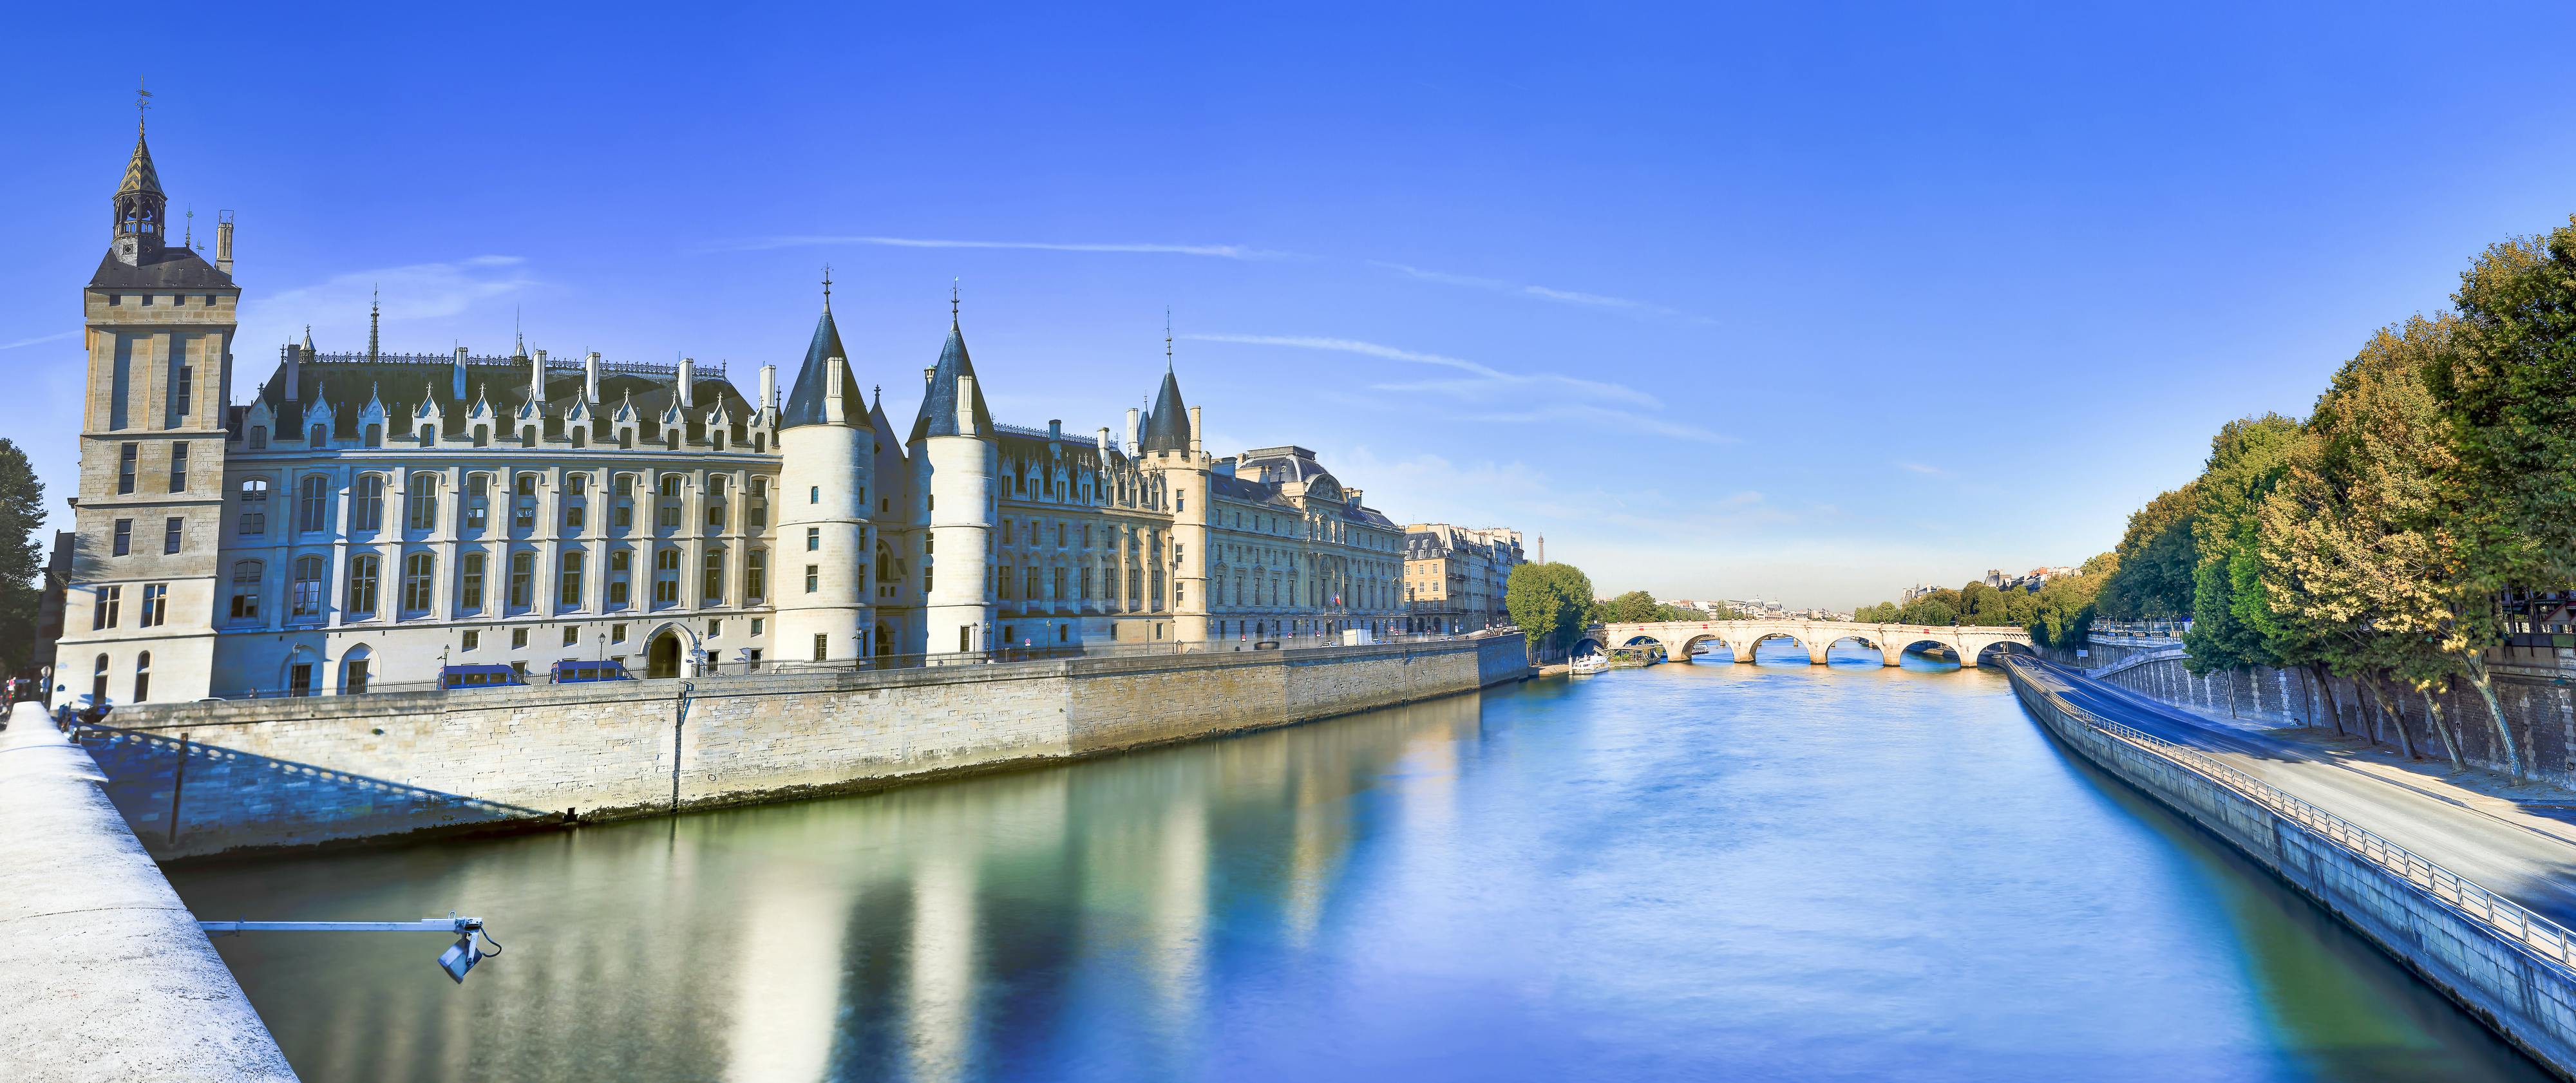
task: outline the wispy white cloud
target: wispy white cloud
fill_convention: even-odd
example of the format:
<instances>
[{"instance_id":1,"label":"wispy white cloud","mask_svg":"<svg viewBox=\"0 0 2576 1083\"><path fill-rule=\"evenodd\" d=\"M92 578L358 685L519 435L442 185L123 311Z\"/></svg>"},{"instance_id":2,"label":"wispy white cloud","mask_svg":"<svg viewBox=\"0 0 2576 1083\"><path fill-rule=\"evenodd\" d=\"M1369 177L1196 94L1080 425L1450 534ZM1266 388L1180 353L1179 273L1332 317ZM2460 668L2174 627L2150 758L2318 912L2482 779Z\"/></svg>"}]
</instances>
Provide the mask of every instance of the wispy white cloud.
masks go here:
<instances>
[{"instance_id":1,"label":"wispy white cloud","mask_svg":"<svg viewBox=\"0 0 2576 1083\"><path fill-rule=\"evenodd\" d=\"M1699 426L1667 420L1633 411L1568 402L1524 410L1463 415L1460 420L1493 423L1584 422L1618 426L1623 430L1701 443L1722 444L1738 442L1736 438Z\"/></svg>"},{"instance_id":2,"label":"wispy white cloud","mask_svg":"<svg viewBox=\"0 0 2576 1083\"><path fill-rule=\"evenodd\" d=\"M1279 259L1289 254L1235 245L1205 245L1145 243L1075 243L912 238L865 235L808 235L765 238L721 247L726 251L762 251L799 247L862 245L938 249L994 249L1094 253L1168 254L1243 260Z\"/></svg>"},{"instance_id":3,"label":"wispy white cloud","mask_svg":"<svg viewBox=\"0 0 2576 1083\"><path fill-rule=\"evenodd\" d=\"M1384 261L1370 261L1371 265L1396 272L1415 279L1580 306L1691 319L1701 319L1684 312L1638 300L1594 293L1567 290L1532 284L1519 284L1500 279L1444 272Z\"/></svg>"},{"instance_id":4,"label":"wispy white cloud","mask_svg":"<svg viewBox=\"0 0 2576 1083\"><path fill-rule=\"evenodd\" d=\"M1549 373L1531 374L1509 373L1478 362L1455 357L1404 349L1366 341L1329 337L1232 334L1193 334L1178 336L1186 340L1276 346L1338 352L1447 368L1473 375L1473 380L1431 380L1374 384L1380 390L1444 393L1463 398L1485 398L1500 390L1545 387L1582 394L1587 397L1651 407L1661 405L1655 397L1624 385Z\"/></svg>"},{"instance_id":5,"label":"wispy white cloud","mask_svg":"<svg viewBox=\"0 0 2576 1083\"><path fill-rule=\"evenodd\" d=\"M0 350L7 350L44 343L67 340L76 337L81 333L75 329L41 336L0 343Z\"/></svg>"},{"instance_id":6,"label":"wispy white cloud","mask_svg":"<svg viewBox=\"0 0 2576 1083\"><path fill-rule=\"evenodd\" d=\"M528 273L523 257L487 255L450 262L421 263L345 272L318 283L257 296L244 307L242 340L249 342L286 341L308 323L335 336L363 330L370 300L380 295L385 323L436 320L459 315L478 303L516 294L541 283Z\"/></svg>"}]
</instances>

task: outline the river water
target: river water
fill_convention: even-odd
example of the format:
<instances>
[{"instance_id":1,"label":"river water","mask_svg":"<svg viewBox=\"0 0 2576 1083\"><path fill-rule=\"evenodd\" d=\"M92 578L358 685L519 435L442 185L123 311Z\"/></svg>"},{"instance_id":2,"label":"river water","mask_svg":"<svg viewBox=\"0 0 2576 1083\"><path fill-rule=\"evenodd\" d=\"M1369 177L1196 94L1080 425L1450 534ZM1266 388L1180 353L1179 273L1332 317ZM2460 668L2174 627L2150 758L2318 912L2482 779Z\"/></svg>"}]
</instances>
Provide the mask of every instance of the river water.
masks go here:
<instances>
[{"instance_id":1,"label":"river water","mask_svg":"<svg viewBox=\"0 0 2576 1083\"><path fill-rule=\"evenodd\" d=\"M486 917L506 950L454 987L431 963L444 941L430 934L257 933L216 943L306 1081L1586 1079L1879 1080L2542 1080L2535 1067L2261 871L2051 744L1995 673L1855 653L1815 668L1794 648L1755 667L1702 662L1550 680L1242 737L884 793L509 838L177 867L172 878L199 917L385 920L461 911Z\"/></svg>"}]
</instances>

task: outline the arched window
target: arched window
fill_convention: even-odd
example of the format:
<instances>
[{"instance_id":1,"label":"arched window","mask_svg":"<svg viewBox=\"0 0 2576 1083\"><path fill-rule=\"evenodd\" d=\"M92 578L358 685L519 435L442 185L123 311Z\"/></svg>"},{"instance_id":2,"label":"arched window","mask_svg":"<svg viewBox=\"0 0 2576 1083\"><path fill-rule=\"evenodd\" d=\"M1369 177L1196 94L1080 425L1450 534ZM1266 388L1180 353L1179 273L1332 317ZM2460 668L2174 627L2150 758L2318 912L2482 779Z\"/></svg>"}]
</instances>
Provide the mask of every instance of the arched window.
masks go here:
<instances>
[{"instance_id":1,"label":"arched window","mask_svg":"<svg viewBox=\"0 0 2576 1083\"><path fill-rule=\"evenodd\" d=\"M307 555L297 558L292 567L293 572L290 595L290 616L299 619L319 619L323 614L323 586L326 573L326 562L319 555Z\"/></svg>"},{"instance_id":2,"label":"arched window","mask_svg":"<svg viewBox=\"0 0 2576 1083\"><path fill-rule=\"evenodd\" d=\"M370 619L376 615L379 583L380 559L373 554L357 554L349 557L345 617L352 620Z\"/></svg>"},{"instance_id":3,"label":"arched window","mask_svg":"<svg viewBox=\"0 0 2576 1083\"><path fill-rule=\"evenodd\" d=\"M264 567L260 560L241 560L232 565L229 611L229 618L236 621L256 621L259 616L259 600Z\"/></svg>"},{"instance_id":4,"label":"arched window","mask_svg":"<svg viewBox=\"0 0 2576 1083\"><path fill-rule=\"evenodd\" d=\"M151 670L151 654L148 650L138 653L134 677L133 693L130 702L141 703L148 699Z\"/></svg>"},{"instance_id":5,"label":"arched window","mask_svg":"<svg viewBox=\"0 0 2576 1083\"><path fill-rule=\"evenodd\" d=\"M330 490L328 477L318 474L304 476L300 483L297 513L297 530L304 532L319 532L327 529Z\"/></svg>"},{"instance_id":6,"label":"arched window","mask_svg":"<svg viewBox=\"0 0 2576 1083\"><path fill-rule=\"evenodd\" d=\"M270 483L266 478L251 478L243 481L240 488L238 532L245 536L257 536L264 535Z\"/></svg>"},{"instance_id":7,"label":"arched window","mask_svg":"<svg viewBox=\"0 0 2576 1083\"><path fill-rule=\"evenodd\" d=\"M406 478L406 528L417 531L435 530L438 506L438 474L424 471L414 471Z\"/></svg>"},{"instance_id":8,"label":"arched window","mask_svg":"<svg viewBox=\"0 0 2576 1083\"><path fill-rule=\"evenodd\" d=\"M353 495L352 530L373 531L381 529L384 482L384 475L367 472L358 477Z\"/></svg>"},{"instance_id":9,"label":"arched window","mask_svg":"<svg viewBox=\"0 0 2576 1083\"><path fill-rule=\"evenodd\" d=\"M107 701L107 688L110 662L108 655L102 653L95 657L93 680L91 693L93 704Z\"/></svg>"},{"instance_id":10,"label":"arched window","mask_svg":"<svg viewBox=\"0 0 2576 1083\"><path fill-rule=\"evenodd\" d=\"M416 613L430 611L434 601L434 582L435 556L429 552L407 554L404 560L401 605L402 611Z\"/></svg>"}]
</instances>

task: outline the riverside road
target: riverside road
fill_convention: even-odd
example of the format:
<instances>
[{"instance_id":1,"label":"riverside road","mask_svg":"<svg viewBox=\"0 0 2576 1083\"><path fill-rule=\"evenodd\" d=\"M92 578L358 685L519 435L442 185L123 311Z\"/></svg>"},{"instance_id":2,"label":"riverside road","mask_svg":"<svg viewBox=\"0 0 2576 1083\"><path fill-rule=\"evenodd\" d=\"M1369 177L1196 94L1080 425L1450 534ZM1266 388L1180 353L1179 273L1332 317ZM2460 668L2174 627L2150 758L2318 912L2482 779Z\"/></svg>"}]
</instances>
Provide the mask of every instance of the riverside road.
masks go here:
<instances>
[{"instance_id":1,"label":"riverside road","mask_svg":"<svg viewBox=\"0 0 2576 1083\"><path fill-rule=\"evenodd\" d=\"M2272 736L2256 725L2229 725L2050 663L2041 667L2064 682L2067 698L2083 709L2171 741L2199 748L2243 771L2417 853L2494 892L2563 924L2576 924L2576 811L2492 797L2390 767L2383 758L2345 754Z\"/></svg>"}]
</instances>

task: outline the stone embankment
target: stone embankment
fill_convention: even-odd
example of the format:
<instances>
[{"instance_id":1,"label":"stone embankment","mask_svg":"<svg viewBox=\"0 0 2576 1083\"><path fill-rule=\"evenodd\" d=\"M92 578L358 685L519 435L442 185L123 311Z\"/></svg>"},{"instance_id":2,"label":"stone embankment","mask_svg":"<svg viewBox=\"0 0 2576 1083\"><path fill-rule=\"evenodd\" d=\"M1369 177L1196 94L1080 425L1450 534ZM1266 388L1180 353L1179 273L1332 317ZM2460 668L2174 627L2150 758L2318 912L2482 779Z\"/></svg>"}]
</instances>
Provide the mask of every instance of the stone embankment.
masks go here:
<instances>
[{"instance_id":1,"label":"stone embankment","mask_svg":"<svg viewBox=\"0 0 2576 1083\"><path fill-rule=\"evenodd\" d=\"M156 858L438 831L475 830L819 796L971 771L1009 768L1318 719L1481 688L1528 675L1523 637L1513 636L1304 650L1096 658L856 672L843 671L156 706L121 710L84 739L108 778L108 793Z\"/></svg>"},{"instance_id":2,"label":"stone embankment","mask_svg":"<svg viewBox=\"0 0 2576 1083\"><path fill-rule=\"evenodd\" d=\"M2576 1078L2576 944L2566 930L2443 870L2440 866L2206 756L2090 714L2064 698L2067 679L2029 662L2009 659L2003 664L2019 699L2047 730L2079 755L2223 839L2371 940L2440 991L2564 1078Z\"/></svg>"},{"instance_id":3,"label":"stone embankment","mask_svg":"<svg viewBox=\"0 0 2576 1083\"><path fill-rule=\"evenodd\" d=\"M2426 758L2444 756L2442 740L2433 728L2425 693L2394 683L2383 689L2384 701L2347 678L2330 676L2321 683L2310 671L2263 668L2191 674L2178 640L2096 637L2082 661L2051 651L2052 660L2090 670L2100 678L2156 699L2220 717L2285 721L2359 734L2392 749L2409 749ZM2576 686L2576 649L2501 648L2486 658L2507 721L2532 775L2561 786L2576 788ZM2430 695L2458 732L2465 762L2499 774L2509 769L2485 700L2463 682Z\"/></svg>"},{"instance_id":4,"label":"stone embankment","mask_svg":"<svg viewBox=\"0 0 2576 1083\"><path fill-rule=\"evenodd\" d=\"M105 793L106 778L81 750L64 739L36 704L21 704L0 736L0 976L0 1078L31 1083L144 1080L293 1081L296 1077L234 978Z\"/></svg>"}]
</instances>

